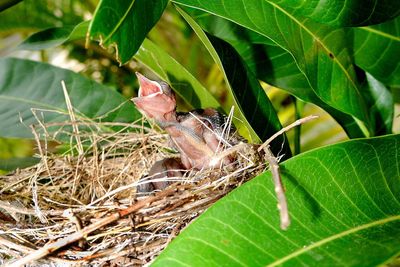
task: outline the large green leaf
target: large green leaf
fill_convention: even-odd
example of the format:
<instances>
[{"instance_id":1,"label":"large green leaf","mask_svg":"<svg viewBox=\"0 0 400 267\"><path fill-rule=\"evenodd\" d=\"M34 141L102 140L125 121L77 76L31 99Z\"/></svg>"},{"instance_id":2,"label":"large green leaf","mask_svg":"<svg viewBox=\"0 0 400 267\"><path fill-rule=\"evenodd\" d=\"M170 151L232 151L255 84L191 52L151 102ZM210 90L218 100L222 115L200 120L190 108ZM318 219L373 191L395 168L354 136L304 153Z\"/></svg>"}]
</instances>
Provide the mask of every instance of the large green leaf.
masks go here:
<instances>
[{"instance_id":1,"label":"large green leaf","mask_svg":"<svg viewBox=\"0 0 400 267\"><path fill-rule=\"evenodd\" d=\"M259 0L246 1L236 0L230 1L228 5L221 1L187 0L174 0L174 2L189 7L202 10L232 21L272 40L279 46L291 54L300 70L306 77L311 87L319 98L327 104L341 111L354 116L366 124L368 129L373 133L371 121L368 115L366 102L362 96L357 78L347 46L347 41L352 35L343 29L336 29L310 21L311 20L296 16L275 3Z\"/></svg>"},{"instance_id":2,"label":"large green leaf","mask_svg":"<svg viewBox=\"0 0 400 267\"><path fill-rule=\"evenodd\" d=\"M368 27L354 28L354 44L353 46L355 63L360 67L374 76L385 84L400 87L400 16L395 19L385 23Z\"/></svg>"},{"instance_id":3,"label":"large green leaf","mask_svg":"<svg viewBox=\"0 0 400 267\"><path fill-rule=\"evenodd\" d=\"M315 1L309 0L285 0L277 1L269 0L284 7L293 9L293 12L297 15L305 16L311 18L316 21L332 25L347 26L354 26L375 24L384 22L393 18L400 14L400 2L397 0L375 0L371 1L359 0L349 0L345 1L339 0L319 0Z\"/></svg>"},{"instance_id":4,"label":"large green leaf","mask_svg":"<svg viewBox=\"0 0 400 267\"><path fill-rule=\"evenodd\" d=\"M339 111L324 103L315 93L311 88L304 74L300 71L293 58L289 53L273 43L265 37L231 22L204 12L192 9L185 9L207 32L230 43L235 48L257 78L289 92L304 101L313 103L319 106L329 113L339 122L350 138L366 137L352 116Z\"/></svg>"},{"instance_id":5,"label":"large green leaf","mask_svg":"<svg viewBox=\"0 0 400 267\"><path fill-rule=\"evenodd\" d=\"M228 89L235 99L236 111L245 116L245 123L250 131L252 139L251 142L257 142L259 139L264 140L278 131L282 127L275 111L272 105L258 81L245 64L232 46L220 39L211 36L207 36L198 24L187 14L182 10L178 8L178 10L192 28L203 43L218 66L224 75ZM288 158L291 154L290 149L286 141L281 137L273 141L271 146L273 151L278 155L282 150L283 143L283 152Z\"/></svg>"},{"instance_id":6,"label":"large green leaf","mask_svg":"<svg viewBox=\"0 0 400 267\"><path fill-rule=\"evenodd\" d=\"M400 253L400 135L354 140L329 146L304 153L288 160L281 165L282 175L285 186L292 223L287 232L280 229L273 183L269 172L263 174L243 185L218 202L201 216L176 238L155 261L154 266L299 266L375 266L386 262Z\"/></svg>"},{"instance_id":7,"label":"large green leaf","mask_svg":"<svg viewBox=\"0 0 400 267\"><path fill-rule=\"evenodd\" d=\"M117 52L117 58L121 63L125 63L131 59L137 51L148 33L161 16L169 0L157 0L153 1L145 0L139 0L121 1L117 3L112 0L102 0L97 8L89 30L91 39L100 37L101 44L106 46L111 45L115 45Z\"/></svg>"},{"instance_id":8,"label":"large green leaf","mask_svg":"<svg viewBox=\"0 0 400 267\"><path fill-rule=\"evenodd\" d=\"M46 64L31 61L12 58L4 58L0 60L0 91L0 137L8 137L33 138L29 125L39 123L32 113L32 109L42 109L56 111L54 112L36 112L40 120L46 122L57 122L68 121L69 119L64 96L61 85L61 81L64 80L73 106L77 117L93 121L101 119L103 121L131 122L141 117L139 112L135 109L133 104L114 91L107 87L87 79L82 76L71 71L59 68ZM55 131L59 128L51 128Z\"/></svg>"},{"instance_id":9,"label":"large green leaf","mask_svg":"<svg viewBox=\"0 0 400 267\"><path fill-rule=\"evenodd\" d=\"M222 24L221 19L217 19L220 25L224 25L223 30L214 30L218 35L232 43L243 58L246 63L250 65L252 72L256 74L258 78L268 83L283 89L289 92L302 100L316 104L332 115L342 126L350 137L365 137L364 133L354 119L354 118L330 106L322 101L314 92L310 87L306 78L300 71L294 61L292 56L286 51L277 46L269 45L260 38L258 38L257 45L247 40L245 36L249 36L248 30L234 25L232 30L235 31L236 39L231 32L227 37L223 31L229 29L232 24L225 20L226 24ZM371 125L374 135L388 134L392 132L393 114L393 100L391 95L387 88L370 74L365 74L360 70L358 70L358 79L363 82L359 85L362 89L361 93L367 105L371 120ZM207 16L200 16L200 20L204 22L208 18L207 24L202 23L207 29L215 20Z\"/></svg>"}]
</instances>

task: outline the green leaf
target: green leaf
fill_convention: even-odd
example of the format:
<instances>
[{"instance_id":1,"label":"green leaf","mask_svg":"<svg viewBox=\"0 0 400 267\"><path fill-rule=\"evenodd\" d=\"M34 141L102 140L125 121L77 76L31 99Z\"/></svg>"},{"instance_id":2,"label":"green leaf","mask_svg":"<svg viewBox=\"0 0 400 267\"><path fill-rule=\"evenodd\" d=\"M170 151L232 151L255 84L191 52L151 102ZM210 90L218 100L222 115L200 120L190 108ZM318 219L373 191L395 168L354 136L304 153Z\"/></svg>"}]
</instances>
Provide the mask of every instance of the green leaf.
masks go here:
<instances>
[{"instance_id":1,"label":"green leaf","mask_svg":"<svg viewBox=\"0 0 400 267\"><path fill-rule=\"evenodd\" d=\"M187 14L182 10L178 8L178 10L195 32L203 43L210 54L219 67L224 76L229 92L233 95L235 102L235 109L246 118L244 122L252 137L251 142L256 142L260 139L265 140L282 128L276 113L272 105L255 76L253 75L237 53L229 44L215 37L207 36L196 22ZM284 144L283 153L289 158L291 154L287 141L286 143L283 136L273 141L271 147L274 153L279 154L282 150L282 144Z\"/></svg>"},{"instance_id":2,"label":"green leaf","mask_svg":"<svg viewBox=\"0 0 400 267\"><path fill-rule=\"evenodd\" d=\"M42 50L54 47L62 44L67 41L71 41L84 38L86 34L90 21L85 21L75 26L67 26L61 27L51 28L35 33L29 37L16 47L16 49L25 50Z\"/></svg>"},{"instance_id":3,"label":"green leaf","mask_svg":"<svg viewBox=\"0 0 400 267\"><path fill-rule=\"evenodd\" d=\"M293 9L293 12L297 15L307 17L319 22L331 25L346 26L357 26L381 23L396 17L400 14L400 2L397 0L376 0L372 1L356 0L349 0L345 1L339 0L331 0L325 1L321 0L317 1L291 0L283 0L279 1L270 1L277 3L283 7Z\"/></svg>"},{"instance_id":4,"label":"green leaf","mask_svg":"<svg viewBox=\"0 0 400 267\"><path fill-rule=\"evenodd\" d=\"M146 66L151 70L162 80L167 82L182 99L184 99L186 103L192 107L197 108L211 107L219 109L220 107L219 103L194 76L160 47L149 40L145 39L135 58L137 60Z\"/></svg>"},{"instance_id":5,"label":"green leaf","mask_svg":"<svg viewBox=\"0 0 400 267\"><path fill-rule=\"evenodd\" d=\"M281 164L282 179L285 186L292 223L287 231L282 231L279 227L279 219L271 175L268 171L241 186L219 201L196 220L173 241L156 260L153 266L298 266L377 266L400 254L400 173L399 167L400 155L400 134L378 138L354 140L329 146L304 153L292 158Z\"/></svg>"},{"instance_id":6,"label":"green leaf","mask_svg":"<svg viewBox=\"0 0 400 267\"><path fill-rule=\"evenodd\" d=\"M122 1L117 4L111 0L101 0L94 15L92 22L89 28L90 38L100 38L101 44L105 46L114 45L117 51L117 59L123 64L127 62L134 56L148 33L161 16L169 0L158 0L154 1L142 0L138 0Z\"/></svg>"},{"instance_id":7,"label":"green leaf","mask_svg":"<svg viewBox=\"0 0 400 267\"><path fill-rule=\"evenodd\" d=\"M39 119L45 122L58 122L69 121L68 111L66 107L65 100L60 81L64 80L75 112L78 119L81 118L93 121L128 122L134 121L141 117L140 113L136 110L131 102L125 99L119 94L107 87L87 79L82 76L71 71L59 68L46 64L31 61L12 58L2 58L0 61L0 89L0 137L33 138L29 125L38 124L37 120L33 114L32 109L42 109L54 111L35 111ZM48 129L54 131L59 130L59 126Z\"/></svg>"},{"instance_id":8,"label":"green leaf","mask_svg":"<svg viewBox=\"0 0 400 267\"><path fill-rule=\"evenodd\" d=\"M0 3L0 12L1 12L17 4L23 0L2 0Z\"/></svg>"},{"instance_id":9,"label":"green leaf","mask_svg":"<svg viewBox=\"0 0 400 267\"><path fill-rule=\"evenodd\" d=\"M16 30L21 31L35 31L55 27L61 27L65 25L75 25L82 21L83 14L87 11L85 4L80 1L74 0L61 0L57 1L49 0L44 0L40 1L34 0L25 0L20 3L2 12L0 16L0 32L7 32L14 33Z\"/></svg>"},{"instance_id":10,"label":"green leaf","mask_svg":"<svg viewBox=\"0 0 400 267\"><path fill-rule=\"evenodd\" d=\"M353 46L355 63L364 70L368 72L385 84L392 86L399 87L400 85L400 16L395 19L382 24L367 27L355 28L353 29L354 35L354 44Z\"/></svg>"},{"instance_id":11,"label":"green leaf","mask_svg":"<svg viewBox=\"0 0 400 267\"><path fill-rule=\"evenodd\" d=\"M221 60L223 68L235 99L253 130L257 133L258 137L263 141L270 137L282 128L276 112L272 104L255 76L253 75L232 46L222 40L212 36L208 36L215 50L218 54ZM282 135L271 142L271 150L276 155L284 154L286 159L292 155L287 141L285 135Z\"/></svg>"},{"instance_id":12,"label":"green leaf","mask_svg":"<svg viewBox=\"0 0 400 267\"><path fill-rule=\"evenodd\" d=\"M0 171L8 171L6 172L12 171L18 168L21 169L32 166L40 162L40 159L35 157L25 157L21 158L14 158L4 159L0 159Z\"/></svg>"},{"instance_id":13,"label":"green leaf","mask_svg":"<svg viewBox=\"0 0 400 267\"><path fill-rule=\"evenodd\" d=\"M371 102L369 111L371 115L371 118L374 118L375 127L374 125L376 135L381 135L393 132L392 131L394 110L394 102L393 97L389 89L385 87L385 85L378 81L373 76L366 72L366 86L368 91L371 98L370 102Z\"/></svg>"},{"instance_id":14,"label":"green leaf","mask_svg":"<svg viewBox=\"0 0 400 267\"><path fill-rule=\"evenodd\" d=\"M315 93L311 88L304 74L300 71L293 58L289 53L273 43L267 38L224 19L196 10L184 8L207 32L230 43L235 48L246 63L251 71L260 79L270 84L285 90L304 101L318 105L333 116L344 129L350 138L366 137L352 116L339 111L324 103Z\"/></svg>"},{"instance_id":15,"label":"green leaf","mask_svg":"<svg viewBox=\"0 0 400 267\"><path fill-rule=\"evenodd\" d=\"M228 6L221 1L212 2L201 0L174 0L174 2L192 8L199 9L232 21L242 26L258 33L270 39L283 49L291 54L300 70L306 77L315 94L324 102L332 107L357 118L367 125L368 129L373 132L371 121L368 115L366 103L360 91L361 90L347 46L347 41L351 35L343 29L336 29L323 25L315 23L308 19L297 17L277 4L261 0L251 0L244 2L240 0L230 1Z\"/></svg>"}]
</instances>

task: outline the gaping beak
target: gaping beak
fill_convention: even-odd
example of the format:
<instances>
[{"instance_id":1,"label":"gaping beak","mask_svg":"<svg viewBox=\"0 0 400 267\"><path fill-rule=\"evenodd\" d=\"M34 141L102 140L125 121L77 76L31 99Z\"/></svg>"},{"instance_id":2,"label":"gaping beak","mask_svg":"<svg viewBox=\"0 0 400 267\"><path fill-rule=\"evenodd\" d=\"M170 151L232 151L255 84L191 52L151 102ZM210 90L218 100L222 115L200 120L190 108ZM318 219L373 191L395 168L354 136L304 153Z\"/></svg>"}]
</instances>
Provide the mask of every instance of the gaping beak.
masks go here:
<instances>
[{"instance_id":1,"label":"gaping beak","mask_svg":"<svg viewBox=\"0 0 400 267\"><path fill-rule=\"evenodd\" d=\"M132 100L135 104L138 110L148 118L153 119L161 123L162 122L175 120L176 101L173 93L166 83L162 85L168 88L163 88L161 84L156 81L152 81L136 71L140 87L138 93L138 97L133 98Z\"/></svg>"},{"instance_id":2,"label":"gaping beak","mask_svg":"<svg viewBox=\"0 0 400 267\"><path fill-rule=\"evenodd\" d=\"M153 81L147 78L138 72L135 73L138 79L140 87L139 86L138 97L151 97L163 93L162 90L161 86L155 81Z\"/></svg>"}]
</instances>

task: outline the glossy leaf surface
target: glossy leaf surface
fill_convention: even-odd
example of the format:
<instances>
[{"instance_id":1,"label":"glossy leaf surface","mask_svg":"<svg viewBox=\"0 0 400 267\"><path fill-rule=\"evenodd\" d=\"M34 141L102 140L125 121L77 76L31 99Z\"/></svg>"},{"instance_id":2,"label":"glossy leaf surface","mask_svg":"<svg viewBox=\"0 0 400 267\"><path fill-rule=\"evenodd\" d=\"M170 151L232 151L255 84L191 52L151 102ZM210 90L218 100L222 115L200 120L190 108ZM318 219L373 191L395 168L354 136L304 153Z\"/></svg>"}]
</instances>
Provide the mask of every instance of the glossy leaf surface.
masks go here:
<instances>
[{"instance_id":1,"label":"glossy leaf surface","mask_svg":"<svg viewBox=\"0 0 400 267\"><path fill-rule=\"evenodd\" d=\"M222 266L303 266L374 266L384 263L400 253L400 172L399 168L400 156L400 135L375 138L354 140L309 151L288 160L280 166L286 191L292 223L287 231L282 231L279 227L279 218L276 206L276 200L270 173L266 172L240 187L218 202L201 216L168 246L152 266Z\"/></svg>"},{"instance_id":2,"label":"glossy leaf surface","mask_svg":"<svg viewBox=\"0 0 400 267\"><path fill-rule=\"evenodd\" d=\"M300 70L306 77L312 89L323 102L343 112L356 117L367 125L368 129L373 132L371 121L366 111L367 106L361 94L360 87L347 46L347 41L352 35L343 29L337 29L322 25L301 17L297 17L289 11L274 3L261 0L242 1L238 0L230 1L229 5L221 1L212 2L200 0L174 0L174 2L191 8L202 10L229 20L271 39L277 45L291 54Z\"/></svg>"},{"instance_id":3,"label":"glossy leaf surface","mask_svg":"<svg viewBox=\"0 0 400 267\"><path fill-rule=\"evenodd\" d=\"M283 7L292 9L295 14L298 15L305 16L322 23L341 26L354 26L375 24L384 22L393 18L400 14L400 2L396 0L348 0L344 1L340 0L282 0L278 1L270 0L270 1L278 4Z\"/></svg>"},{"instance_id":4,"label":"glossy leaf surface","mask_svg":"<svg viewBox=\"0 0 400 267\"><path fill-rule=\"evenodd\" d=\"M224 19L197 10L189 9L185 9L207 32L230 43L236 49L251 71L255 74L257 78L270 84L287 91L297 97L304 101L313 103L321 107L337 120L351 138L362 137L366 136L359 127L353 117L334 108L323 102L315 93L311 88L305 75L300 71L293 58L289 53L273 43L265 37L237 25Z\"/></svg>"}]
</instances>

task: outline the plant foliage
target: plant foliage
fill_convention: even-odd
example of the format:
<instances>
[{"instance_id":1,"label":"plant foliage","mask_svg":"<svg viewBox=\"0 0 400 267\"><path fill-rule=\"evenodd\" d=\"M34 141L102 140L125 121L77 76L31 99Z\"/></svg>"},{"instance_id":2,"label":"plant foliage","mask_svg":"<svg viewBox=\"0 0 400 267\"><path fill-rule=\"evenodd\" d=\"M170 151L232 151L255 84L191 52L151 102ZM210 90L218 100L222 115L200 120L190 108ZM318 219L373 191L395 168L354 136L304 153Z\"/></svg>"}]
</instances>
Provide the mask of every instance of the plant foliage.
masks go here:
<instances>
[{"instance_id":1,"label":"plant foliage","mask_svg":"<svg viewBox=\"0 0 400 267\"><path fill-rule=\"evenodd\" d=\"M398 0L371 1L349 0L307 1L237 0L226 1L190 0L136 0L118 2L102 0L98 3L67 0L40 2L28 0L19 3L6 3L0 14L0 31L4 34L17 31L34 33L14 49L47 51L57 47L91 50L121 64L120 69L133 74L132 66L144 66L161 79L167 81L189 108L212 107L223 110L223 106L211 91L207 90L203 79L195 75L208 59L212 80L225 85L225 94L235 108L235 125L243 136L254 143L264 141L282 127L277 114L260 81L276 86L296 98L319 106L337 121L350 139L361 138L316 149L293 157L286 138L282 136L272 144L273 153L289 158L281 166L293 225L286 232L280 231L272 182L268 171L239 188L220 201L195 222L163 252L154 265L230 266L321 265L372 266L389 262L399 254L400 227L400 163L399 135L393 135L395 88L400 88L400 4ZM46 123L63 121L68 115L60 82L64 79L76 113L88 120L102 120L116 122L133 122L141 117L133 105L116 91L73 72L43 63L13 58L1 58L0 66L0 137L33 138L28 127L38 122L31 110L56 110L39 115ZM15 159L3 164L8 169L26 166L28 161ZM187 58L192 64L184 64L175 57ZM19 16L26 16L30 12L29 20L15 20ZM91 42L96 39L106 51ZM92 14L92 20L84 19L86 13Z\"/></svg>"}]
</instances>

